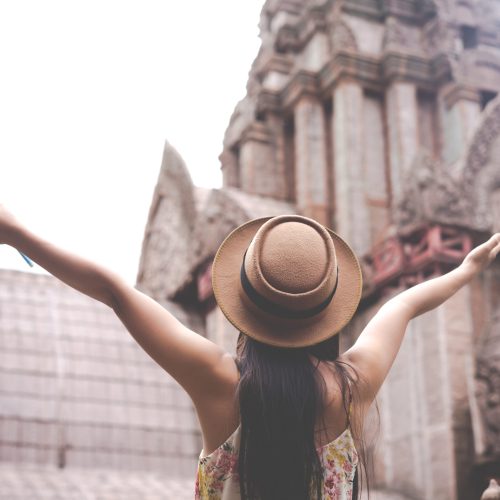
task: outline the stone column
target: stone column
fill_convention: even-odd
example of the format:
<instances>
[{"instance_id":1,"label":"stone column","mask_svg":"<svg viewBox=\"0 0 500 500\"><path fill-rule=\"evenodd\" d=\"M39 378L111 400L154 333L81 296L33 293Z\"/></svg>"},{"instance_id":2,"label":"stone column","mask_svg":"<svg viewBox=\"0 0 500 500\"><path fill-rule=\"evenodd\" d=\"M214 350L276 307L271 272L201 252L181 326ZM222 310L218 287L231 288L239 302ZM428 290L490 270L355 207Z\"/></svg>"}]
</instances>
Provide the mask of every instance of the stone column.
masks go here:
<instances>
[{"instance_id":1,"label":"stone column","mask_svg":"<svg viewBox=\"0 0 500 500\"><path fill-rule=\"evenodd\" d=\"M238 159L237 154L233 151L226 149L225 148L219 157L221 163L221 167L223 179L223 187L232 187L239 188L239 170Z\"/></svg>"},{"instance_id":2,"label":"stone column","mask_svg":"<svg viewBox=\"0 0 500 500\"><path fill-rule=\"evenodd\" d=\"M345 81L338 84L334 91L333 100L333 139L335 182L335 228L353 247L356 253L363 254L367 252L371 246L369 214L365 192L363 170L363 133L362 129L363 117L363 90L360 84L356 82Z\"/></svg>"},{"instance_id":3,"label":"stone column","mask_svg":"<svg viewBox=\"0 0 500 500\"><path fill-rule=\"evenodd\" d=\"M275 165L275 153L272 135L264 123L257 122L253 122L245 131L242 135L239 157L240 164L239 173L239 178L240 188L247 193L264 196L277 197L277 191L281 191L277 184L281 181L276 174Z\"/></svg>"},{"instance_id":4,"label":"stone column","mask_svg":"<svg viewBox=\"0 0 500 500\"><path fill-rule=\"evenodd\" d=\"M454 84L443 89L440 95L440 113L441 129L443 132L443 159L446 165L452 164L458 160L462 156L479 120L481 112L479 96L478 92L474 89Z\"/></svg>"},{"instance_id":5,"label":"stone column","mask_svg":"<svg viewBox=\"0 0 500 500\"><path fill-rule=\"evenodd\" d=\"M389 161L392 191L392 201L394 207L402 194L404 174L409 168L418 150L418 112L416 86L412 83L395 81L388 87L386 98L389 156Z\"/></svg>"},{"instance_id":6,"label":"stone column","mask_svg":"<svg viewBox=\"0 0 500 500\"><path fill-rule=\"evenodd\" d=\"M287 188L287 181L286 176L290 174L287 171L285 157L285 126L283 116L277 113L269 113L266 117L266 122L271 133L272 132L274 148L273 183L274 187L272 197L283 200L290 199L290 194Z\"/></svg>"},{"instance_id":7,"label":"stone column","mask_svg":"<svg viewBox=\"0 0 500 500\"><path fill-rule=\"evenodd\" d=\"M325 120L322 102L316 97L305 93L297 101L294 108L295 130L295 169L296 201L299 212L304 215L311 217L323 224L330 226L328 202L329 201L326 134Z\"/></svg>"},{"instance_id":8,"label":"stone column","mask_svg":"<svg viewBox=\"0 0 500 500\"><path fill-rule=\"evenodd\" d=\"M494 190L491 194L491 199L490 203L492 214L492 219L493 223L492 230L494 232L500 232L500 188Z\"/></svg>"}]
</instances>

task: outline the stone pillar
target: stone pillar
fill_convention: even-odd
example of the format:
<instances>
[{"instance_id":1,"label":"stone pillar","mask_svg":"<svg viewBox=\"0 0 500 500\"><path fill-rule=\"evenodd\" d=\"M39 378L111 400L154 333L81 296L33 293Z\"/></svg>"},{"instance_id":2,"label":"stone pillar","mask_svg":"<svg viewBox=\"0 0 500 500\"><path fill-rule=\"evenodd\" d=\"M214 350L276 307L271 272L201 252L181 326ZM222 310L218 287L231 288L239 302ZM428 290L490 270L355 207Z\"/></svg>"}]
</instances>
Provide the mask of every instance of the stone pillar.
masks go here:
<instances>
[{"instance_id":1,"label":"stone pillar","mask_svg":"<svg viewBox=\"0 0 500 500\"><path fill-rule=\"evenodd\" d=\"M238 158L237 154L233 151L226 149L225 148L219 157L221 163L221 167L223 179L223 187L232 187L239 188L239 171Z\"/></svg>"},{"instance_id":2,"label":"stone pillar","mask_svg":"<svg viewBox=\"0 0 500 500\"><path fill-rule=\"evenodd\" d=\"M444 88L440 95L440 113L441 129L443 132L443 159L446 165L454 164L462 156L479 120L481 112L479 95L477 90L453 84L451 86Z\"/></svg>"},{"instance_id":3,"label":"stone pillar","mask_svg":"<svg viewBox=\"0 0 500 500\"><path fill-rule=\"evenodd\" d=\"M409 325L396 359L378 397L381 411L381 434L380 447L386 485L404 493L411 497L438 500L463 500L476 497L467 490L473 456L469 417L466 374L467 361L472 355L472 328L470 310L470 290L466 285L440 307L416 318Z\"/></svg>"},{"instance_id":4,"label":"stone pillar","mask_svg":"<svg viewBox=\"0 0 500 500\"><path fill-rule=\"evenodd\" d=\"M490 203L492 214L492 222L493 220L492 232L500 232L500 188L494 190L491 194L491 199Z\"/></svg>"},{"instance_id":5,"label":"stone pillar","mask_svg":"<svg viewBox=\"0 0 500 500\"><path fill-rule=\"evenodd\" d=\"M437 327L444 330L446 357L446 375L448 382L448 396L449 414L451 422L449 427L452 434L452 443L454 455L453 471L450 477L453 484L454 495L446 497L461 500L477 498L470 480L474 465L474 445L471 430L471 424L469 400L467 388L467 365L471 362L474 350L473 339L474 332L471 307L471 286L467 284L436 310L439 314Z\"/></svg>"},{"instance_id":6,"label":"stone pillar","mask_svg":"<svg viewBox=\"0 0 500 500\"><path fill-rule=\"evenodd\" d=\"M276 194L282 191L280 184L284 181L277 175L275 161L275 148L272 135L264 123L257 122L253 122L245 131L242 136L239 157L240 164L239 173L239 178L240 188L244 191L250 194L273 197L278 197Z\"/></svg>"},{"instance_id":7,"label":"stone pillar","mask_svg":"<svg viewBox=\"0 0 500 500\"><path fill-rule=\"evenodd\" d=\"M363 133L362 128L363 118L363 89L359 83L346 81L338 84L334 91L333 100L333 139L335 182L335 194L334 198L335 206L336 231L351 244L356 253L361 254L367 253L371 246L370 227L370 216L365 195L363 168Z\"/></svg>"},{"instance_id":8,"label":"stone pillar","mask_svg":"<svg viewBox=\"0 0 500 500\"><path fill-rule=\"evenodd\" d=\"M478 91L454 84L443 89L439 96L441 129L443 134L443 158L445 165L450 165L454 163L462 156L469 141L479 121L479 117L481 113L481 108Z\"/></svg>"},{"instance_id":9,"label":"stone pillar","mask_svg":"<svg viewBox=\"0 0 500 500\"><path fill-rule=\"evenodd\" d=\"M295 132L295 169L296 201L299 212L304 215L311 217L323 224L330 226L328 202L329 198L325 118L322 104L319 99L311 95L305 94L300 97L294 106Z\"/></svg>"},{"instance_id":10,"label":"stone pillar","mask_svg":"<svg viewBox=\"0 0 500 500\"><path fill-rule=\"evenodd\" d=\"M394 81L388 88L386 96L387 118L390 172L392 191L392 201L394 207L402 194L404 174L410 166L418 150L418 114L416 86L412 83Z\"/></svg>"},{"instance_id":11,"label":"stone pillar","mask_svg":"<svg viewBox=\"0 0 500 500\"><path fill-rule=\"evenodd\" d=\"M286 177L288 174L286 166L285 149L285 125L283 117L279 114L275 113L268 113L266 120L267 125L273 136L274 150L274 164L273 169L274 175L273 182L274 188L272 196L275 198L282 200L290 199L290 194L287 187L287 181Z\"/></svg>"}]
</instances>

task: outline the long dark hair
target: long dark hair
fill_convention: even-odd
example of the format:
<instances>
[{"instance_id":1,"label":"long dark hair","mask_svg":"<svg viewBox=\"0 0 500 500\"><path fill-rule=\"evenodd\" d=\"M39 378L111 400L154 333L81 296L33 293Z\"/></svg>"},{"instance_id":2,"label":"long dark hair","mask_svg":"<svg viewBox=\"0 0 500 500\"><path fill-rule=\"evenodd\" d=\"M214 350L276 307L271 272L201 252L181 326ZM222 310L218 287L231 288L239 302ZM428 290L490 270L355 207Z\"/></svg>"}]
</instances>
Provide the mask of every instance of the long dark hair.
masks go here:
<instances>
[{"instance_id":1,"label":"long dark hair","mask_svg":"<svg viewBox=\"0 0 500 500\"><path fill-rule=\"evenodd\" d=\"M339 351L338 335L318 344L304 348L280 348L264 344L240 333L237 348L237 363L241 374L238 389L241 424L241 438L238 465L242 500L308 500L314 498L321 499L323 490L323 472L315 445L315 431L318 415L322 414L326 386L318 369L319 361L330 361L340 381L343 403L349 424L349 406L351 401L356 399L357 374L354 368L338 359ZM363 443L359 430L353 433L361 463L366 471L366 460ZM359 492L357 470L352 498L358 498Z\"/></svg>"}]
</instances>

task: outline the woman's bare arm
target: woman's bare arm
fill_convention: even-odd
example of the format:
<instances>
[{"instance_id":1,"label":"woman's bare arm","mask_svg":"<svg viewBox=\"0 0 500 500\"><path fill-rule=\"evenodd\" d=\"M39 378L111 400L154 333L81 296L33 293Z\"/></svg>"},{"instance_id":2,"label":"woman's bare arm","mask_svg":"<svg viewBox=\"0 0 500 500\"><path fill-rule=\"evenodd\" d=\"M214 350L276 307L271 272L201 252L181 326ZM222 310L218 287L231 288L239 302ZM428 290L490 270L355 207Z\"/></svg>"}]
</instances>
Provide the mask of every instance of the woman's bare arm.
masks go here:
<instances>
[{"instance_id":1,"label":"woman's bare arm","mask_svg":"<svg viewBox=\"0 0 500 500\"><path fill-rule=\"evenodd\" d=\"M496 233L486 242L472 250L466 257L461 265L449 273L417 285L397 295L384 304L371 320L360 335L355 343L343 356L349 362L358 370L365 381L361 388L364 399L368 405L374 398L387 375L399 350L402 341L409 321L419 315L438 307L472 279L477 274L486 268L496 257L500 250L500 233Z\"/></svg>"},{"instance_id":2,"label":"woman's bare arm","mask_svg":"<svg viewBox=\"0 0 500 500\"><path fill-rule=\"evenodd\" d=\"M197 403L203 404L203 399L213 396L228 385L223 382L237 378L236 368L230 355L215 344L187 328L165 309L149 297L129 285L116 274L103 267L60 248L43 239L29 230L17 221L5 208L0 205L0 243L5 243L15 247L52 274L73 288L111 307L135 339L152 358L178 381Z\"/></svg>"}]
</instances>

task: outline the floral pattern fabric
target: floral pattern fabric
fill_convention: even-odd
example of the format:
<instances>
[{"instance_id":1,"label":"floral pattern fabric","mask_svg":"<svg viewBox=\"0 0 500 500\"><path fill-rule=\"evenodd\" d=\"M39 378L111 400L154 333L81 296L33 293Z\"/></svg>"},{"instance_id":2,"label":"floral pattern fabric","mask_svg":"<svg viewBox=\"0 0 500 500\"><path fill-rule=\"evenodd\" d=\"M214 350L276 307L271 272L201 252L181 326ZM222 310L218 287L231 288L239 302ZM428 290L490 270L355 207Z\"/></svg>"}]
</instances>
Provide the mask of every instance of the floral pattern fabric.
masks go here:
<instances>
[{"instance_id":1,"label":"floral pattern fabric","mask_svg":"<svg viewBox=\"0 0 500 500\"><path fill-rule=\"evenodd\" d=\"M195 500L240 500L238 469L238 460L240 436L240 426L219 448L204 458L201 453L199 460L195 490ZM319 458L324 470L324 483L322 500L351 500L354 476L358 462L358 457L350 430L347 429L333 441L324 446L317 449Z\"/></svg>"}]
</instances>

